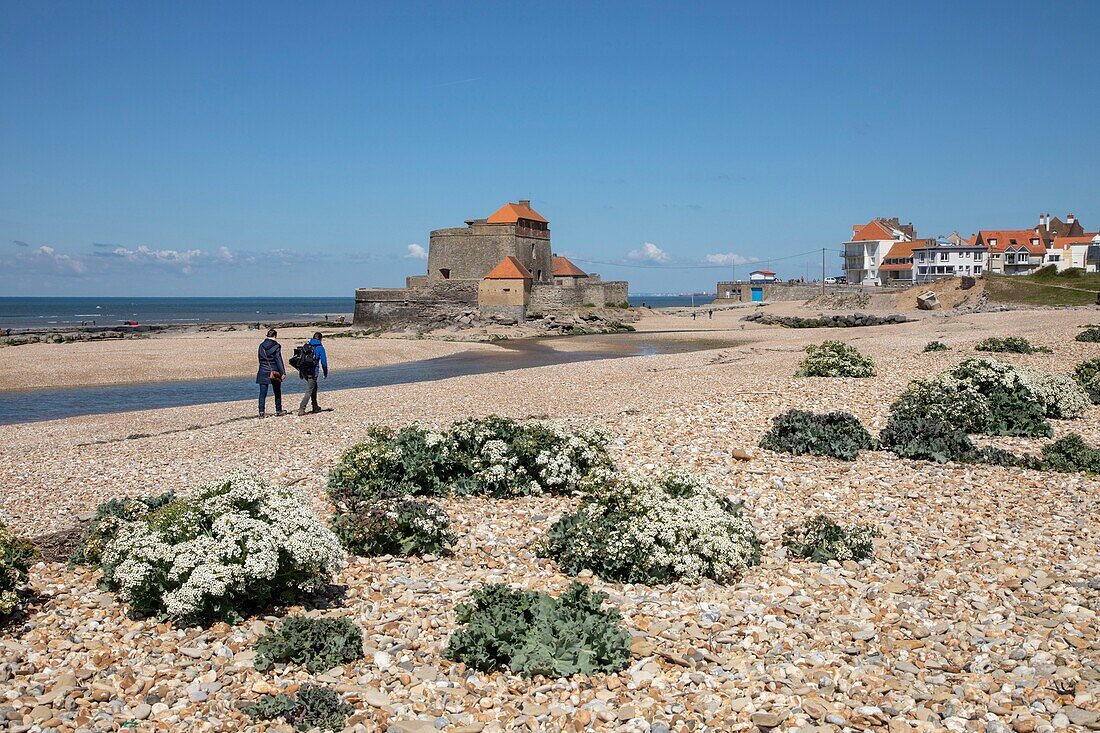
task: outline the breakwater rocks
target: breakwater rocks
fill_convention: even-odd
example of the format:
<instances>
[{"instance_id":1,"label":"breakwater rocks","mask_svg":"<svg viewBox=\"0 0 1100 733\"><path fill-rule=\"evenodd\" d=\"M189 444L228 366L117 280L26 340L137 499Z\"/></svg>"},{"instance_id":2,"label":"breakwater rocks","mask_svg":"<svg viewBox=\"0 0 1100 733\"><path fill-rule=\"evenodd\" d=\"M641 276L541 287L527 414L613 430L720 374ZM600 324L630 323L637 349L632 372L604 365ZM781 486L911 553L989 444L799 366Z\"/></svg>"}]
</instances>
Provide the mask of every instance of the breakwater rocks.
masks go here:
<instances>
[{"instance_id":1,"label":"breakwater rocks","mask_svg":"<svg viewBox=\"0 0 1100 733\"><path fill-rule=\"evenodd\" d=\"M777 325L789 328L824 328L873 326L902 323L912 320L904 315L896 314L881 316L859 313L848 315L828 315L820 314L816 317L778 316L758 312L742 317L742 321L753 322L769 325Z\"/></svg>"},{"instance_id":2,"label":"breakwater rocks","mask_svg":"<svg viewBox=\"0 0 1100 733\"><path fill-rule=\"evenodd\" d=\"M153 332L165 330L167 327L155 326L138 326L121 328L85 328L68 331L24 331L0 337L0 347L40 343L60 344L65 343L122 339L137 338L146 338Z\"/></svg>"}]
</instances>

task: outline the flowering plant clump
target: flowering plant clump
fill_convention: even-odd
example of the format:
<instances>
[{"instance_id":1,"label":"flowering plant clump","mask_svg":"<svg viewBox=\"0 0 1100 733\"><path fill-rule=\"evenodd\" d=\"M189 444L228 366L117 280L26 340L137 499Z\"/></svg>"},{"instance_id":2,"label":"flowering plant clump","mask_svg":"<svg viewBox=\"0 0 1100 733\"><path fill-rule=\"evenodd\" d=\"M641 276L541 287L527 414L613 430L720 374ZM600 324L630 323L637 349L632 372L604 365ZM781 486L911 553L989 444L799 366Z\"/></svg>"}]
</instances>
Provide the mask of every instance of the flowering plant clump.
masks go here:
<instances>
[{"instance_id":1,"label":"flowering plant clump","mask_svg":"<svg viewBox=\"0 0 1100 733\"><path fill-rule=\"evenodd\" d=\"M1034 347L1026 338L1011 336L1003 338L989 337L976 344L975 350L980 351L1006 353L1019 353L1023 354L1040 353L1050 353L1051 349L1047 347Z\"/></svg>"},{"instance_id":2,"label":"flowering plant clump","mask_svg":"<svg viewBox=\"0 0 1100 733\"><path fill-rule=\"evenodd\" d=\"M820 414L799 410L790 410L775 417L772 426L761 441L760 446L766 449L799 455L804 454L831 456L845 460L854 460L861 449L873 449L876 442L855 416L844 412Z\"/></svg>"},{"instance_id":3,"label":"flowering plant clump","mask_svg":"<svg viewBox=\"0 0 1100 733\"><path fill-rule=\"evenodd\" d=\"M491 672L506 667L511 671L526 676L542 675L553 678L616 672L626 667L630 657L629 635L621 626L621 616L616 609L601 609L607 594L591 591L587 585L574 582L558 599L540 592L516 590L500 584L487 585L475 591L471 602L461 605L457 610L457 621L466 626L452 635L444 654L446 658L464 663L470 668Z\"/></svg>"},{"instance_id":4,"label":"flowering plant clump","mask_svg":"<svg viewBox=\"0 0 1100 733\"><path fill-rule=\"evenodd\" d=\"M800 525L790 526L785 529L782 540L784 546L793 556L823 563L833 560L841 562L848 560L858 561L871 557L873 550L873 538L880 535L872 526L862 525L843 528L825 514L819 514L807 520Z\"/></svg>"},{"instance_id":5,"label":"flowering plant clump","mask_svg":"<svg viewBox=\"0 0 1100 733\"><path fill-rule=\"evenodd\" d=\"M275 600L289 600L297 593L313 591L324 585L343 563L343 550L337 537L315 516L307 502L289 487L271 487L255 475L236 471L217 482L200 488L193 498L173 501L143 518L124 524L102 552L103 586L118 593L139 614L158 614L189 621L238 617L243 611L257 609Z\"/></svg>"},{"instance_id":6,"label":"flowering plant clump","mask_svg":"<svg viewBox=\"0 0 1100 733\"><path fill-rule=\"evenodd\" d=\"M19 587L25 582L30 563L37 557L38 552L30 541L15 537L1 521L0 523L0 619L12 613L19 604Z\"/></svg>"},{"instance_id":7,"label":"flowering plant clump","mask_svg":"<svg viewBox=\"0 0 1100 733\"><path fill-rule=\"evenodd\" d=\"M1093 403L1100 403L1100 358L1095 358L1081 362L1075 366L1074 377L1077 382L1088 394Z\"/></svg>"},{"instance_id":8,"label":"flowering plant clump","mask_svg":"<svg viewBox=\"0 0 1100 733\"><path fill-rule=\"evenodd\" d=\"M317 618L298 616L285 619L277 628L261 636L255 644L256 655L254 665L257 670L265 671L277 663L292 663L302 665L312 672L324 672L334 667L363 658L363 635L359 627L347 617Z\"/></svg>"},{"instance_id":9,"label":"flowering plant clump","mask_svg":"<svg viewBox=\"0 0 1100 733\"><path fill-rule=\"evenodd\" d=\"M923 349L923 352L927 352L946 351L951 349L945 344L938 340L934 340L927 343Z\"/></svg>"},{"instance_id":10,"label":"flowering plant clump","mask_svg":"<svg viewBox=\"0 0 1100 733\"><path fill-rule=\"evenodd\" d=\"M361 556L445 554L458 538L450 528L450 521L445 511L434 503L407 498L397 498L353 504L353 508L340 507L333 520L333 529L349 551Z\"/></svg>"},{"instance_id":11,"label":"flowering plant clump","mask_svg":"<svg viewBox=\"0 0 1100 733\"><path fill-rule=\"evenodd\" d=\"M70 559L70 564L98 564L104 549L122 526L128 522L142 518L174 500L175 496L173 492L166 492L158 496L141 498L113 498L100 504L97 508L94 516Z\"/></svg>"},{"instance_id":12,"label":"flowering plant clump","mask_svg":"<svg viewBox=\"0 0 1100 733\"><path fill-rule=\"evenodd\" d=\"M354 714L354 708L342 700L339 694L330 688L304 682L293 697L283 693L275 695L265 694L254 704L242 706L241 710L256 720L269 720L281 717L299 731L308 731L318 727L323 730L340 731L345 728L348 715Z\"/></svg>"},{"instance_id":13,"label":"flowering plant clump","mask_svg":"<svg viewBox=\"0 0 1100 733\"><path fill-rule=\"evenodd\" d=\"M807 353L794 376L809 377L815 376L826 377L874 377L875 371L873 360L859 352L856 348L839 341L832 340L824 342L819 346L811 345L804 348Z\"/></svg>"},{"instance_id":14,"label":"flowering plant clump","mask_svg":"<svg viewBox=\"0 0 1100 733\"><path fill-rule=\"evenodd\" d=\"M611 476L594 483L576 512L563 516L553 525L539 551L540 555L556 559L564 571L573 575L586 568L607 581L622 582L664 583L677 580L694 581L704 577L727 582L760 561L760 544L749 521L742 514L742 506L697 478L683 473L668 473L658 477Z\"/></svg>"},{"instance_id":15,"label":"flowering plant clump","mask_svg":"<svg viewBox=\"0 0 1100 733\"><path fill-rule=\"evenodd\" d=\"M1021 371L1010 365L990 359L967 359L951 370L929 380L915 380L891 407L892 416L903 420L922 419L940 420L968 433L981 433L994 435L1036 437L1049 436L1052 431L1046 417L1049 405L1034 392L1032 384Z\"/></svg>"},{"instance_id":16,"label":"flowering plant clump","mask_svg":"<svg viewBox=\"0 0 1100 733\"><path fill-rule=\"evenodd\" d=\"M436 432L412 426L396 432L374 427L363 442L347 450L330 476L329 491L336 504L406 495L485 494L498 497L534 494L567 494L575 491L584 477L611 464L606 450L611 438L602 428L571 428L554 421L528 420L522 421L493 416L456 422L448 431Z\"/></svg>"},{"instance_id":17,"label":"flowering plant clump","mask_svg":"<svg viewBox=\"0 0 1100 733\"><path fill-rule=\"evenodd\" d=\"M1025 383L1039 402L1043 405L1046 417L1058 419L1070 419L1082 416L1091 405L1092 401L1087 391L1068 375L1050 373L1023 366L1019 371Z\"/></svg>"}]
</instances>

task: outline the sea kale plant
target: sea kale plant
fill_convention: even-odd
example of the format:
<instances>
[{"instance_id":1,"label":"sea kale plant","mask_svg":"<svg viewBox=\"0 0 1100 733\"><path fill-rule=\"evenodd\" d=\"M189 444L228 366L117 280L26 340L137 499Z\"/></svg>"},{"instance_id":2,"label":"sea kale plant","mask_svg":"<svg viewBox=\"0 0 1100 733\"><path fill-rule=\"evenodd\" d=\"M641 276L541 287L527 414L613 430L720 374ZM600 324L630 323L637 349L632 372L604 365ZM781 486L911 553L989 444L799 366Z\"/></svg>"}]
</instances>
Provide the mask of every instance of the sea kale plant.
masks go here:
<instances>
[{"instance_id":1,"label":"sea kale plant","mask_svg":"<svg viewBox=\"0 0 1100 733\"><path fill-rule=\"evenodd\" d=\"M555 559L565 573L576 574L586 569L608 581L654 584L707 578L724 582L738 577L746 568L760 562L760 544L748 519L742 515L742 506L698 478L682 473L667 473L657 477L618 475L592 482L591 491L584 496L577 511L564 515L552 526L545 541L539 547L539 555Z\"/></svg>"},{"instance_id":2,"label":"sea kale plant","mask_svg":"<svg viewBox=\"0 0 1100 733\"><path fill-rule=\"evenodd\" d=\"M332 527L347 549L354 554L365 556L391 555L414 556L430 554L439 555L447 553L458 537L450 528L450 522L446 512L433 502L403 497L351 503L351 510L343 510L334 515Z\"/></svg>"},{"instance_id":3,"label":"sea kale plant","mask_svg":"<svg viewBox=\"0 0 1100 733\"><path fill-rule=\"evenodd\" d=\"M1079 435L1071 433L1044 447L1041 460L1041 468L1045 470L1063 472L1100 473L1100 450L1086 444Z\"/></svg>"},{"instance_id":4,"label":"sea kale plant","mask_svg":"<svg viewBox=\"0 0 1100 733\"><path fill-rule=\"evenodd\" d=\"M1046 419L1048 411L1061 411L1062 406L1054 407L1034 391L1035 381L1013 366L990 359L967 359L951 370L931 379L913 381L899 399L891 405L892 417L902 420L924 419L939 420L965 432L1009 436L1042 437L1051 435L1051 428ZM1071 402L1064 405L1069 412L1074 410Z\"/></svg>"},{"instance_id":5,"label":"sea kale plant","mask_svg":"<svg viewBox=\"0 0 1100 733\"><path fill-rule=\"evenodd\" d=\"M760 448L799 455L805 454L829 456L846 460L855 460L860 449L873 449L876 442L855 416L844 412L834 412L821 414L798 410L790 410L775 417L772 425L761 441Z\"/></svg>"},{"instance_id":6,"label":"sea kale plant","mask_svg":"<svg viewBox=\"0 0 1100 733\"><path fill-rule=\"evenodd\" d=\"M1069 375L1050 373L1028 367L1018 368L1025 384L1038 401L1042 404L1046 417L1057 419L1071 419L1081 417L1092 404L1089 393Z\"/></svg>"},{"instance_id":7,"label":"sea kale plant","mask_svg":"<svg viewBox=\"0 0 1100 733\"><path fill-rule=\"evenodd\" d=\"M966 432L948 423L935 419L903 419L893 415L878 437L881 447L901 457L943 463L949 461L998 465L1008 467L1037 468L1036 461L1028 456L1019 456L999 448L988 446L979 448L974 445Z\"/></svg>"},{"instance_id":8,"label":"sea kale plant","mask_svg":"<svg viewBox=\"0 0 1100 733\"><path fill-rule=\"evenodd\" d=\"M1100 358L1094 358L1078 363L1075 368L1074 377L1076 381L1088 394L1093 404L1100 403Z\"/></svg>"},{"instance_id":9,"label":"sea kale plant","mask_svg":"<svg viewBox=\"0 0 1100 733\"><path fill-rule=\"evenodd\" d=\"M941 341L937 340L934 340L927 343L923 349L924 353L930 352L945 351L950 350L948 346Z\"/></svg>"},{"instance_id":10,"label":"sea kale plant","mask_svg":"<svg viewBox=\"0 0 1100 733\"><path fill-rule=\"evenodd\" d=\"M200 622L220 618L232 619L273 602L288 600L323 586L343 564L343 550L337 537L316 517L305 499L289 487L271 487L256 475L237 471L218 481L199 488L192 498L174 500L140 519L123 524L101 554L104 587L117 592L138 614L161 615L190 622Z\"/></svg>"},{"instance_id":11,"label":"sea kale plant","mask_svg":"<svg viewBox=\"0 0 1100 733\"><path fill-rule=\"evenodd\" d=\"M587 427L571 428L557 421L519 420L492 416L455 422L448 430L436 432L413 426L395 432L384 428L372 428L366 440L347 450L330 476L329 491L336 505L407 495L479 494L497 497L572 493L584 477L611 464L606 450L611 438L603 429Z\"/></svg>"},{"instance_id":12,"label":"sea kale plant","mask_svg":"<svg viewBox=\"0 0 1100 733\"><path fill-rule=\"evenodd\" d=\"M1100 325L1087 325L1085 329L1076 336L1075 340L1079 342L1100 342Z\"/></svg>"},{"instance_id":13,"label":"sea kale plant","mask_svg":"<svg viewBox=\"0 0 1100 733\"><path fill-rule=\"evenodd\" d=\"M873 550L873 538L880 535L875 528L865 525L860 525L843 528L825 514L819 514L805 521L800 525L790 526L785 529L782 539L784 547L795 557L825 563L834 560L841 562L848 560L860 561L871 557Z\"/></svg>"},{"instance_id":14,"label":"sea kale plant","mask_svg":"<svg viewBox=\"0 0 1100 733\"><path fill-rule=\"evenodd\" d=\"M277 663L291 663L304 666L312 673L324 672L334 667L363 658L363 635L359 627L347 617L321 618L297 616L285 619L274 629L260 637L255 644L256 655L254 665L257 670L265 671Z\"/></svg>"},{"instance_id":15,"label":"sea kale plant","mask_svg":"<svg viewBox=\"0 0 1100 733\"><path fill-rule=\"evenodd\" d=\"M501 584L491 584L474 591L472 600L457 609L457 621L466 626L452 635L443 656L478 670L490 672L505 668L514 673L529 677L537 675L554 678L617 672L626 667L630 656L629 635L621 626L621 616L616 609L601 609L607 594L591 591L587 585L574 582L558 599L543 593L513 589Z\"/></svg>"},{"instance_id":16,"label":"sea kale plant","mask_svg":"<svg viewBox=\"0 0 1100 733\"><path fill-rule=\"evenodd\" d=\"M30 541L16 537L7 528L4 523L0 521L0 620L11 614L19 604L19 588L26 581L29 565L38 555L36 548Z\"/></svg>"},{"instance_id":17,"label":"sea kale plant","mask_svg":"<svg viewBox=\"0 0 1100 733\"><path fill-rule=\"evenodd\" d=\"M113 498L99 504L93 517L70 560L70 564L98 564L104 549L115 536L120 528L127 523L143 518L153 511L173 501L175 497L173 492L166 492L155 497L135 498Z\"/></svg>"},{"instance_id":18,"label":"sea kale plant","mask_svg":"<svg viewBox=\"0 0 1100 733\"><path fill-rule=\"evenodd\" d=\"M332 731L340 731L345 728L348 715L354 713L354 707L343 701L338 693L327 687L306 683L301 686L293 697L283 693L275 695L264 694L255 704L242 706L241 710L256 720L269 720L281 718L299 731L308 731L316 728Z\"/></svg>"},{"instance_id":19,"label":"sea kale plant","mask_svg":"<svg viewBox=\"0 0 1100 733\"><path fill-rule=\"evenodd\" d=\"M809 345L804 348L807 354L794 375L801 377L873 377L875 373L874 363L871 358L860 353L856 348L835 340L828 340L819 345Z\"/></svg>"},{"instance_id":20,"label":"sea kale plant","mask_svg":"<svg viewBox=\"0 0 1100 733\"><path fill-rule=\"evenodd\" d=\"M987 352L1027 354L1038 353L1050 353L1051 349L1047 347L1034 347L1026 338L1013 336L1007 337L988 337L975 345L975 350Z\"/></svg>"}]
</instances>

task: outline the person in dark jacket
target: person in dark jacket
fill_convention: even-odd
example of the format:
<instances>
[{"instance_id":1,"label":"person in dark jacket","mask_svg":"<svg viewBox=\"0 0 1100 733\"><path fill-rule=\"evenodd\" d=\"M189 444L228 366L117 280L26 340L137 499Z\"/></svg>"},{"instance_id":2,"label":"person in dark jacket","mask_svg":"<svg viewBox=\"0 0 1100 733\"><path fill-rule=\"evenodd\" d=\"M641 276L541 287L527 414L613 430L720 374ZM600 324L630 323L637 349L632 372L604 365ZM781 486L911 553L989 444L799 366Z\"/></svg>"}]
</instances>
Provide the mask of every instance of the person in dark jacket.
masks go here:
<instances>
[{"instance_id":1,"label":"person in dark jacket","mask_svg":"<svg viewBox=\"0 0 1100 733\"><path fill-rule=\"evenodd\" d=\"M258 347L258 370L255 382L259 385L259 418L265 417L266 401L269 386L274 393L275 408L277 417L285 414L282 408L281 384L286 375L286 371L282 356L280 344L275 340L277 332L274 328L267 331L267 337Z\"/></svg>"},{"instance_id":2,"label":"person in dark jacket","mask_svg":"<svg viewBox=\"0 0 1100 733\"><path fill-rule=\"evenodd\" d=\"M313 346L315 355L312 373L306 374L300 374L300 378L305 379L307 383L307 389L300 402L298 415L303 416L308 402L312 401L312 413L321 412L317 398L319 376L322 371L326 380L328 376L327 354L322 343L322 336L321 332L315 332L309 344Z\"/></svg>"}]
</instances>

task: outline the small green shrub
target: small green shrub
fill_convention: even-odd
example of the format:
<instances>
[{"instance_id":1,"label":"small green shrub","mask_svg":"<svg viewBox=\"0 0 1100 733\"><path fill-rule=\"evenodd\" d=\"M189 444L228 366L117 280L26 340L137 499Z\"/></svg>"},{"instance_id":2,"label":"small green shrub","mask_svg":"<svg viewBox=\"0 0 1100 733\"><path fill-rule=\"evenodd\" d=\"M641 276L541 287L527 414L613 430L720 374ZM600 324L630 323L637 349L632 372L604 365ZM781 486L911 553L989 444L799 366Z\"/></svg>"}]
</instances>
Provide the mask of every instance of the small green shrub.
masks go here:
<instances>
[{"instance_id":1,"label":"small green shrub","mask_svg":"<svg viewBox=\"0 0 1100 733\"><path fill-rule=\"evenodd\" d=\"M562 516L553 526L538 551L541 556L554 558L565 573L576 574L586 569L606 580L617 582L660 583L697 580L704 577L722 582L731 580L760 560L760 544L749 521L742 515L742 505L698 479L686 474L670 473L655 477L616 476L590 488L576 512Z\"/></svg>"},{"instance_id":2,"label":"small green shrub","mask_svg":"<svg viewBox=\"0 0 1100 733\"><path fill-rule=\"evenodd\" d=\"M892 416L880 434L879 441L882 447L904 458L934 461L938 463L966 460L974 451L974 446L966 432L940 420L922 419L900 419Z\"/></svg>"},{"instance_id":3,"label":"small green shrub","mask_svg":"<svg viewBox=\"0 0 1100 733\"><path fill-rule=\"evenodd\" d=\"M860 449L873 449L876 442L855 416L842 412L820 414L799 410L790 410L775 417L772 425L761 441L760 448L799 455L805 454L829 456L846 460L855 460Z\"/></svg>"},{"instance_id":4,"label":"small green shrub","mask_svg":"<svg viewBox=\"0 0 1100 733\"><path fill-rule=\"evenodd\" d=\"M174 500L175 494L170 491L154 497L136 498L113 498L98 505L94 516L69 561L71 565L82 564L98 565L103 551L125 523L146 517L149 513L157 510Z\"/></svg>"},{"instance_id":5,"label":"small green shrub","mask_svg":"<svg viewBox=\"0 0 1100 733\"><path fill-rule=\"evenodd\" d=\"M500 584L487 585L473 592L472 601L457 608L457 621L466 626L452 635L444 654L446 658L482 671L491 672L504 668L524 676L542 675L553 678L616 672L626 667L630 656L629 635L620 625L621 617L616 609L600 609L607 594L591 591L587 585L574 582L559 598L533 591L515 590Z\"/></svg>"},{"instance_id":6,"label":"small green shrub","mask_svg":"<svg viewBox=\"0 0 1100 733\"><path fill-rule=\"evenodd\" d=\"M1100 450L1087 445L1079 435L1071 433L1044 447L1041 460L1041 469L1059 472L1071 472L1100 473Z\"/></svg>"},{"instance_id":7,"label":"small green shrub","mask_svg":"<svg viewBox=\"0 0 1100 733\"><path fill-rule=\"evenodd\" d=\"M0 620L14 612L19 603L19 588L26 580L30 564L38 555L37 550L30 541L16 537L9 531L4 523L0 521Z\"/></svg>"},{"instance_id":8,"label":"small green shrub","mask_svg":"<svg viewBox=\"0 0 1100 733\"><path fill-rule=\"evenodd\" d=\"M244 612L258 610L273 602L294 600L300 593L313 591L326 584L345 559L338 538L316 517L307 500L291 487L272 487L255 475L239 471L199 488L192 498L174 500L139 520L124 523L103 551L100 562L103 588L114 591L139 614L158 615L199 623L217 619L238 619Z\"/></svg>"},{"instance_id":9,"label":"small green shrub","mask_svg":"<svg viewBox=\"0 0 1100 733\"><path fill-rule=\"evenodd\" d=\"M926 344L923 350L925 353L929 352L946 351L951 349L945 344L938 340L933 340Z\"/></svg>"},{"instance_id":10,"label":"small green shrub","mask_svg":"<svg viewBox=\"0 0 1100 733\"><path fill-rule=\"evenodd\" d=\"M268 720L282 718L297 730L306 731L317 728L339 732L345 728L347 717L354 712L354 708L343 700L333 689L308 683L304 683L294 697L281 693L274 695L264 695L254 704L241 707L243 711L255 720Z\"/></svg>"},{"instance_id":11,"label":"small green shrub","mask_svg":"<svg viewBox=\"0 0 1100 733\"><path fill-rule=\"evenodd\" d=\"M1094 404L1100 403L1100 358L1095 358L1081 362L1075 366L1074 377L1077 382L1087 393Z\"/></svg>"},{"instance_id":12,"label":"small green shrub","mask_svg":"<svg viewBox=\"0 0 1100 733\"><path fill-rule=\"evenodd\" d=\"M346 617L320 618L298 616L285 619L276 628L260 637L255 644L256 655L254 665L257 670L265 671L276 663L291 663L304 666L311 672L317 673L324 672L334 667L363 658L363 635L359 627Z\"/></svg>"},{"instance_id":13,"label":"small green shrub","mask_svg":"<svg viewBox=\"0 0 1100 733\"><path fill-rule=\"evenodd\" d=\"M1050 353L1051 349L1047 347L1034 347L1026 338L1010 336L1005 338L995 337L988 337L975 345L975 350L987 352L1028 354L1035 353Z\"/></svg>"},{"instance_id":14,"label":"small green shrub","mask_svg":"<svg viewBox=\"0 0 1100 733\"><path fill-rule=\"evenodd\" d=\"M873 552L873 538L880 535L875 528L865 525L860 525L843 528L826 515L820 514L796 526L788 526L783 533L782 541L784 546L793 556L823 563L831 561L862 560L870 558Z\"/></svg>"},{"instance_id":15,"label":"small green shrub","mask_svg":"<svg viewBox=\"0 0 1100 733\"><path fill-rule=\"evenodd\" d=\"M333 530L351 553L364 556L396 555L415 556L430 554L438 555L445 554L458 538L450 529L450 521L445 511L434 503L407 498L397 498L356 504L354 510L340 510L333 518Z\"/></svg>"},{"instance_id":16,"label":"small green shrub","mask_svg":"<svg viewBox=\"0 0 1100 733\"><path fill-rule=\"evenodd\" d=\"M810 345L805 348L806 354L794 376L807 377L874 377L875 371L873 360L869 357L862 355L856 348L839 341L826 341L819 345Z\"/></svg>"},{"instance_id":17,"label":"small green shrub","mask_svg":"<svg viewBox=\"0 0 1100 733\"><path fill-rule=\"evenodd\" d=\"M1100 326L1094 325L1089 325L1075 337L1075 340L1079 342L1100 342Z\"/></svg>"}]
</instances>

